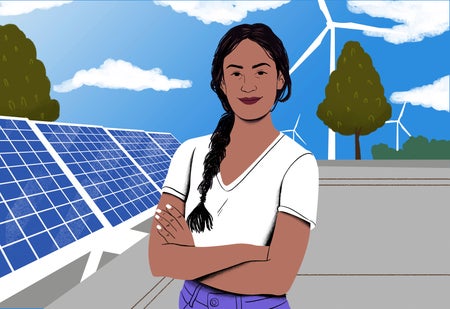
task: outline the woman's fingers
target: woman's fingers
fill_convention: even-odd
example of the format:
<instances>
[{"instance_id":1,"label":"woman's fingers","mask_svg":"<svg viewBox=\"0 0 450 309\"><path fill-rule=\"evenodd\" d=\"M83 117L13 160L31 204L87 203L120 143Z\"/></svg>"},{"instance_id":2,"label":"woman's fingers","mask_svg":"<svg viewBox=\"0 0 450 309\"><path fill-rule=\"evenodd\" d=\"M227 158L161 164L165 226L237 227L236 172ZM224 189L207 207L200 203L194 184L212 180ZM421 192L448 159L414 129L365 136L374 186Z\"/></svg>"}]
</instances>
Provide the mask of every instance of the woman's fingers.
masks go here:
<instances>
[{"instance_id":1,"label":"woman's fingers","mask_svg":"<svg viewBox=\"0 0 450 309\"><path fill-rule=\"evenodd\" d=\"M172 242L175 238L176 233L177 231L176 230L170 221L165 217L170 217L170 215L166 212L159 210L161 209L156 209L156 213L154 218L157 220L157 225L156 227L158 232L161 237L163 237L166 242Z\"/></svg>"},{"instance_id":2,"label":"woman's fingers","mask_svg":"<svg viewBox=\"0 0 450 309\"><path fill-rule=\"evenodd\" d=\"M155 218L157 226L158 232L164 239L167 243L174 243L184 245L194 245L193 237L191 232L185 220L183 215L174 207L168 204L167 204L165 208L156 208Z\"/></svg>"},{"instance_id":3,"label":"woman's fingers","mask_svg":"<svg viewBox=\"0 0 450 309\"><path fill-rule=\"evenodd\" d=\"M165 209L156 209L156 212L166 221L170 224L171 224L173 229L176 230L182 229L183 230L187 228L187 225L184 216L174 207L169 204L167 204Z\"/></svg>"},{"instance_id":4,"label":"woman's fingers","mask_svg":"<svg viewBox=\"0 0 450 309\"><path fill-rule=\"evenodd\" d=\"M185 222L185 218L184 217L179 211L176 207L174 207L169 204L166 205L167 213L170 217L170 220L168 220L172 223L176 222L176 226L177 226L182 229L184 229L183 223Z\"/></svg>"},{"instance_id":5,"label":"woman's fingers","mask_svg":"<svg viewBox=\"0 0 450 309\"><path fill-rule=\"evenodd\" d=\"M167 204L166 207L170 215L175 218L176 222L177 222L179 227L184 230L190 230L185 219L183 214L175 207L174 207L169 204Z\"/></svg>"},{"instance_id":6,"label":"woman's fingers","mask_svg":"<svg viewBox=\"0 0 450 309\"><path fill-rule=\"evenodd\" d=\"M169 213L166 210L156 209L155 219L163 226L172 234L176 233L177 231L178 224L175 223L176 219Z\"/></svg>"},{"instance_id":7,"label":"woman's fingers","mask_svg":"<svg viewBox=\"0 0 450 309\"><path fill-rule=\"evenodd\" d=\"M164 239L166 243L169 243L171 240L171 238L174 238L172 234L162 227L161 225L157 224L156 229L157 227L158 234Z\"/></svg>"},{"instance_id":8,"label":"woman's fingers","mask_svg":"<svg viewBox=\"0 0 450 309\"><path fill-rule=\"evenodd\" d=\"M161 225L165 227L165 229L166 229L172 233L172 234L177 232L177 228L175 228L173 224L173 223L175 223L168 218L166 218L163 214L162 218L160 215L156 214L155 213L155 218L159 223Z\"/></svg>"},{"instance_id":9,"label":"woman's fingers","mask_svg":"<svg viewBox=\"0 0 450 309\"><path fill-rule=\"evenodd\" d=\"M172 206L169 204L167 204L166 207L172 214L173 216L177 218L177 219L182 218L184 219L184 217L181 213L177 208Z\"/></svg>"}]
</instances>

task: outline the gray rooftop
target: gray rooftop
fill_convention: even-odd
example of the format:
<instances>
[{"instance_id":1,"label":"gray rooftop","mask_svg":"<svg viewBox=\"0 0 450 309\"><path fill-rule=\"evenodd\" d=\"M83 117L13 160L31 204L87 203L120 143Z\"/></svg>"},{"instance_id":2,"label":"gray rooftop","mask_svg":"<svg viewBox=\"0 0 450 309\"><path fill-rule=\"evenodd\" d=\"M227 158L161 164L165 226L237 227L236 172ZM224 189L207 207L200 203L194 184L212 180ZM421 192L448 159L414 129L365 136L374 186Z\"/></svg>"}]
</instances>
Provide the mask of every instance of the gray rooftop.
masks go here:
<instances>
[{"instance_id":1,"label":"gray rooftop","mask_svg":"<svg viewBox=\"0 0 450 309\"><path fill-rule=\"evenodd\" d=\"M450 233L450 161L320 161L320 191L318 221L317 227L312 232L306 256L288 296L292 308L450 308L450 244L448 240ZM149 269L147 257L148 236L120 255L103 254L100 270L84 281L78 284L88 256L85 256L2 303L2 307L44 307L49 309L70 308L177 308L182 281L152 276ZM151 223L151 219L134 228L147 233Z\"/></svg>"}]
</instances>

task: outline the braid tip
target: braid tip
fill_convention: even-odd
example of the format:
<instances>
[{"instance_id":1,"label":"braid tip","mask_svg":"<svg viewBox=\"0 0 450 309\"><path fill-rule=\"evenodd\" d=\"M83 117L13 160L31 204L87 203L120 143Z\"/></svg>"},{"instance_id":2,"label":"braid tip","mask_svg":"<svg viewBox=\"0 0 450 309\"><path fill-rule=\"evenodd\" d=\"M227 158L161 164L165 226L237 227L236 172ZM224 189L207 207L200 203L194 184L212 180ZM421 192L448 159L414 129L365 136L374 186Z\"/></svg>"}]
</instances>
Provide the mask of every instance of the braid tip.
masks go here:
<instances>
[{"instance_id":1,"label":"braid tip","mask_svg":"<svg viewBox=\"0 0 450 309\"><path fill-rule=\"evenodd\" d=\"M189 215L187 218L187 223L191 231L194 231L198 233L203 232L204 232L206 227L209 230L211 230L213 226L213 219L210 213L208 212L203 203L199 203Z\"/></svg>"}]
</instances>

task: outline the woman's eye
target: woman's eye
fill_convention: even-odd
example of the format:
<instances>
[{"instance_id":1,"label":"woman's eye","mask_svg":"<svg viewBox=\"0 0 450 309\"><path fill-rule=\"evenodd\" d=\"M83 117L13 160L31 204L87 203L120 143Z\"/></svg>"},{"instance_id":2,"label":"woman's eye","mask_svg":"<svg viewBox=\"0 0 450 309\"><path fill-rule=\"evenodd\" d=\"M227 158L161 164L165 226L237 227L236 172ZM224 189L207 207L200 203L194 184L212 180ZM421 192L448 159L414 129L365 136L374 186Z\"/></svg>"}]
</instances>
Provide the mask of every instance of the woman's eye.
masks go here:
<instances>
[{"instance_id":1,"label":"woman's eye","mask_svg":"<svg viewBox=\"0 0 450 309\"><path fill-rule=\"evenodd\" d=\"M263 71L259 71L258 70L257 75L261 76L267 74L267 73Z\"/></svg>"},{"instance_id":2,"label":"woman's eye","mask_svg":"<svg viewBox=\"0 0 450 309\"><path fill-rule=\"evenodd\" d=\"M236 77L240 76L240 73L238 72L234 72L233 71L232 76L236 76Z\"/></svg>"}]
</instances>

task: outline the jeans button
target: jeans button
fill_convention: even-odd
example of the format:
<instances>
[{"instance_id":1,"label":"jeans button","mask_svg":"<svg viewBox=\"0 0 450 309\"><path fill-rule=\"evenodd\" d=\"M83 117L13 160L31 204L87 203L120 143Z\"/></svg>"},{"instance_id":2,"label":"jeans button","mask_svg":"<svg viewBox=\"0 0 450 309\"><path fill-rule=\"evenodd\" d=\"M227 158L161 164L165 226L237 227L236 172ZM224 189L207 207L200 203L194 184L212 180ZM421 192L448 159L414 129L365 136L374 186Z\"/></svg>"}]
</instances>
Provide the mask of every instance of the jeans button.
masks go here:
<instances>
[{"instance_id":1,"label":"jeans button","mask_svg":"<svg viewBox=\"0 0 450 309\"><path fill-rule=\"evenodd\" d=\"M219 300L216 298L211 298L210 301L210 305L213 307L217 307L219 304Z\"/></svg>"}]
</instances>

